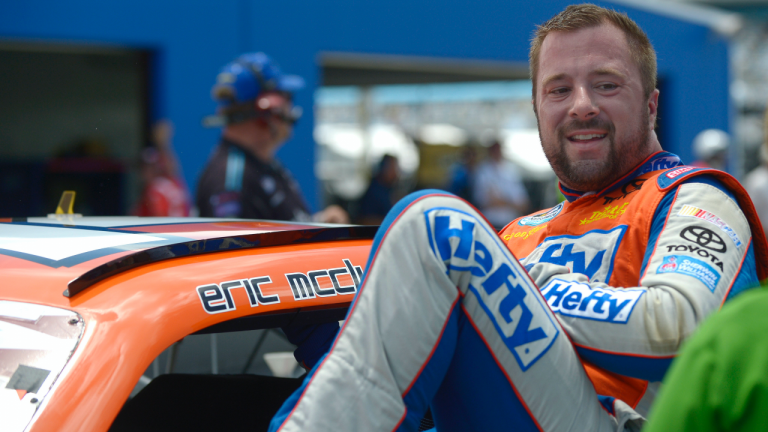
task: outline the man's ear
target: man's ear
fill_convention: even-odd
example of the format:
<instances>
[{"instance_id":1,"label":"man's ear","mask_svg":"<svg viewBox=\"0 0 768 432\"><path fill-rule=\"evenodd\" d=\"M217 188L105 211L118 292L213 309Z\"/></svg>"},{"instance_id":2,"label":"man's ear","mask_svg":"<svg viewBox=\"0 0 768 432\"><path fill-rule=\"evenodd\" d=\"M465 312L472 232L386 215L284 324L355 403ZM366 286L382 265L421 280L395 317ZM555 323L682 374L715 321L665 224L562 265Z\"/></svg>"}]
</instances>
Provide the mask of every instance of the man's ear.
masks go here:
<instances>
[{"instance_id":1,"label":"man's ear","mask_svg":"<svg viewBox=\"0 0 768 432\"><path fill-rule=\"evenodd\" d=\"M647 105L649 117L649 129L653 130L655 129L658 113L658 100L660 92L658 89L654 89L654 91L650 94Z\"/></svg>"}]
</instances>

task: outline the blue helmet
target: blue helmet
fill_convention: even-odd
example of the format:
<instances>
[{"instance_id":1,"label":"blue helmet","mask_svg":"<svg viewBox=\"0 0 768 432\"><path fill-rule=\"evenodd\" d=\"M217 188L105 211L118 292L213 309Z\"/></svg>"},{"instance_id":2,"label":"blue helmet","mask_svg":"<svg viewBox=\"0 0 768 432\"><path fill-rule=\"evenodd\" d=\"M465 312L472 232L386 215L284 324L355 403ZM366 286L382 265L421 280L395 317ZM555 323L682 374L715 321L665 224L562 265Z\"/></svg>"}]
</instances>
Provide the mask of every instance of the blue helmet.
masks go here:
<instances>
[{"instance_id":1,"label":"blue helmet","mask_svg":"<svg viewBox=\"0 0 768 432\"><path fill-rule=\"evenodd\" d=\"M283 74L278 65L268 56L261 52L243 54L234 61L224 66L218 75L212 91L212 98L218 102L220 108L228 107L234 104L240 104L254 100L262 93L266 91L277 91L292 93L304 87L304 81L300 76Z\"/></svg>"}]
</instances>

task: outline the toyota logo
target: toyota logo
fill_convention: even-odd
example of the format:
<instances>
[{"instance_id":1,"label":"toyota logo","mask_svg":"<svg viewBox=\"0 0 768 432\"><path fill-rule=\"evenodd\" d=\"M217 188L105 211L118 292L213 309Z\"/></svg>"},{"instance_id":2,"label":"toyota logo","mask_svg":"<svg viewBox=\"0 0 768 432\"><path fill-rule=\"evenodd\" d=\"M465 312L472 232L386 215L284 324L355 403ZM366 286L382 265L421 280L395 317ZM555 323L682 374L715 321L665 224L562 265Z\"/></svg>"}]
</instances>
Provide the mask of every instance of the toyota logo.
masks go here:
<instances>
[{"instance_id":1,"label":"toyota logo","mask_svg":"<svg viewBox=\"0 0 768 432\"><path fill-rule=\"evenodd\" d=\"M726 245L722 238L714 232L706 228L694 226L690 226L683 229L680 235L683 239L697 244L698 245L716 252L726 252Z\"/></svg>"}]
</instances>

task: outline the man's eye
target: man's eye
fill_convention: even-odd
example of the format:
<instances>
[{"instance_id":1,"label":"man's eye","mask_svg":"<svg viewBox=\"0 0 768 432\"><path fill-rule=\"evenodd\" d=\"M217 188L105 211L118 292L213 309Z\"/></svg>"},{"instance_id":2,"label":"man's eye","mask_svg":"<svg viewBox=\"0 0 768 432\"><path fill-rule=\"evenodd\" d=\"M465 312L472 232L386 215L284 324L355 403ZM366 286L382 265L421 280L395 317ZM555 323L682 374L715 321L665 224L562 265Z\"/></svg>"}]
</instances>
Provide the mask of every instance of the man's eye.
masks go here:
<instances>
[{"instance_id":1,"label":"man's eye","mask_svg":"<svg viewBox=\"0 0 768 432\"><path fill-rule=\"evenodd\" d=\"M618 88L618 85L611 83L605 83L597 86L598 89L605 90L612 90Z\"/></svg>"},{"instance_id":2,"label":"man's eye","mask_svg":"<svg viewBox=\"0 0 768 432\"><path fill-rule=\"evenodd\" d=\"M563 87L559 87L561 88L556 88L551 91L552 94L559 95L567 93L570 89Z\"/></svg>"}]
</instances>

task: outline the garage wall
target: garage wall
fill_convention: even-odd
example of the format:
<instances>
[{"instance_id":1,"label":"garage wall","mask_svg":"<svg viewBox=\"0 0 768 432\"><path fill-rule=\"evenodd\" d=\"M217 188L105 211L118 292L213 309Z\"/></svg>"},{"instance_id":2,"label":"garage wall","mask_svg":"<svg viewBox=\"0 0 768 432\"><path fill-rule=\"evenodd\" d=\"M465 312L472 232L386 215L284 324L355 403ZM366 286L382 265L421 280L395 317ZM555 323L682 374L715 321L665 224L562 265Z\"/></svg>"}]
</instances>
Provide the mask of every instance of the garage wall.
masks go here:
<instances>
[{"instance_id":1,"label":"garage wall","mask_svg":"<svg viewBox=\"0 0 768 432\"><path fill-rule=\"evenodd\" d=\"M350 0L261 2L254 0L225 0L190 2L136 0L117 2L71 0L67 2L42 1L6 2L0 15L0 38L9 41L43 41L143 49L153 53L151 118L169 117L176 125L175 144L189 184L194 190L196 181L220 133L200 127L200 119L215 109L208 92L220 67L244 50L263 50L277 59L285 71L304 76L309 88L297 94L297 103L305 108L306 115L297 125L294 138L278 154L293 173L313 206L318 205L314 165L313 121L311 113L313 91L321 81L317 57L323 51L424 56L428 57L525 62L532 29L570 3L557 0L538 1L480 0L473 2L392 0L374 3ZM710 126L730 130L730 103L728 97L728 54L726 41L705 27L607 2L597 4L627 11L648 33L658 51L660 75L665 79L665 92L662 96L663 147L680 154L687 161L691 160L690 143L697 132Z\"/></svg>"}]
</instances>

